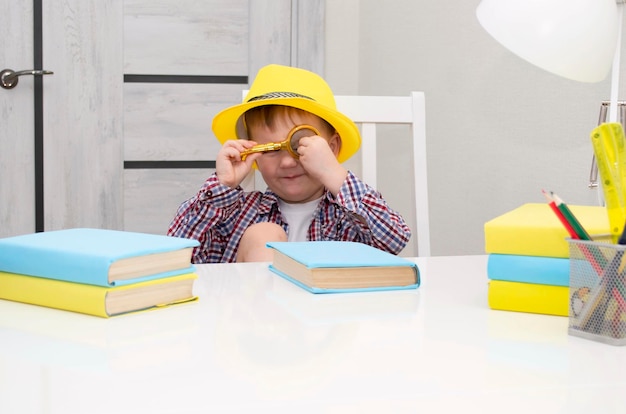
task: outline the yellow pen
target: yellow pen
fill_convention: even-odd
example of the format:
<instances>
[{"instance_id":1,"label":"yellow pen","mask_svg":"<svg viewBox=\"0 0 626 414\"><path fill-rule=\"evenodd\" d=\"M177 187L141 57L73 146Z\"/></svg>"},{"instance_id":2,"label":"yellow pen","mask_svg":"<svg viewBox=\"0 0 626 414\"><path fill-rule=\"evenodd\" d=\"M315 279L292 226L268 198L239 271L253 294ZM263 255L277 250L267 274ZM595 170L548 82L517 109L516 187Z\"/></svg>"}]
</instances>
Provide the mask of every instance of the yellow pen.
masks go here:
<instances>
[{"instance_id":1,"label":"yellow pen","mask_svg":"<svg viewBox=\"0 0 626 414\"><path fill-rule=\"evenodd\" d=\"M613 243L618 241L626 220L626 202L624 190L626 189L626 156L624 132L620 123L604 123L593 129L591 139L601 180Z\"/></svg>"}]
</instances>

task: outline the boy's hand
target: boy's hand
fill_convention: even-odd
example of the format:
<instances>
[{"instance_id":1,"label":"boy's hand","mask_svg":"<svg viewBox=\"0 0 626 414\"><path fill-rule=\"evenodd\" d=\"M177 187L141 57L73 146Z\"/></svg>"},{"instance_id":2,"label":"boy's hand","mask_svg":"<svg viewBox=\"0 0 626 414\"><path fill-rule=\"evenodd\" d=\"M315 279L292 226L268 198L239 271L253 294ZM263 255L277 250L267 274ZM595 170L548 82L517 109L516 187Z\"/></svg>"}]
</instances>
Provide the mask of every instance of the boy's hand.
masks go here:
<instances>
[{"instance_id":1,"label":"boy's hand","mask_svg":"<svg viewBox=\"0 0 626 414\"><path fill-rule=\"evenodd\" d=\"M216 173L220 183L232 188L236 188L244 179L250 171L254 162L261 154L249 154L244 162L241 159L241 152L256 145L255 141L243 140L230 140L225 142L216 157Z\"/></svg>"},{"instance_id":2,"label":"boy's hand","mask_svg":"<svg viewBox=\"0 0 626 414\"><path fill-rule=\"evenodd\" d=\"M347 171L338 161L328 142L325 138L318 136L313 136L300 139L298 148L299 160L303 167L309 175L319 180L333 195L337 195L347 175Z\"/></svg>"}]
</instances>

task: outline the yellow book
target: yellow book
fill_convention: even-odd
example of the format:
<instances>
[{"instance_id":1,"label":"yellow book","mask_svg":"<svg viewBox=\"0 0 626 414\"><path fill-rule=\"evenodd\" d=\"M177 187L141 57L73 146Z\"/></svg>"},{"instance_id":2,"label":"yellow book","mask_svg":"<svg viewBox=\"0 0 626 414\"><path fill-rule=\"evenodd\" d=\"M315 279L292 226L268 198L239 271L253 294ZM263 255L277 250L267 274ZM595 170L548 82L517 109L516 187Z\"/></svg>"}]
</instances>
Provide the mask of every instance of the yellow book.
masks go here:
<instances>
[{"instance_id":1,"label":"yellow book","mask_svg":"<svg viewBox=\"0 0 626 414\"><path fill-rule=\"evenodd\" d=\"M106 287L56 280L5 272L0 272L0 299L9 300L87 314L106 318L117 315L168 306L174 304L196 300L192 292L194 280L198 277L194 272L181 275L151 280L139 283L114 287Z\"/></svg>"},{"instance_id":2,"label":"yellow book","mask_svg":"<svg viewBox=\"0 0 626 414\"><path fill-rule=\"evenodd\" d=\"M506 281L494 280L490 280L488 290L488 304L491 309L563 316L569 316L569 310L570 300L569 293L569 287L565 286L548 285Z\"/></svg>"},{"instance_id":3,"label":"yellow book","mask_svg":"<svg viewBox=\"0 0 626 414\"><path fill-rule=\"evenodd\" d=\"M566 239L570 236L548 204L544 203L528 203L489 221L484 225L485 251L491 253L564 258L569 258L569 247ZM606 209L601 206L587 206L569 205L570 209L590 235L607 235L611 232Z\"/></svg>"}]
</instances>

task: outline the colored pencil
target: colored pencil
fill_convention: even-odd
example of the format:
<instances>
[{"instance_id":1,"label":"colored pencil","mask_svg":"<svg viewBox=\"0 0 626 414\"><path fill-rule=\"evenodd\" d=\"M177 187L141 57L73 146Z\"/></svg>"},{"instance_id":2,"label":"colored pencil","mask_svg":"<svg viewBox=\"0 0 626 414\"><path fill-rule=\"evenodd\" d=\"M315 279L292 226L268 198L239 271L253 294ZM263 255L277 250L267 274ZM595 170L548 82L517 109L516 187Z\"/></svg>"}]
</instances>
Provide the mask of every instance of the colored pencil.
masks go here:
<instances>
[{"instance_id":1,"label":"colored pencil","mask_svg":"<svg viewBox=\"0 0 626 414\"><path fill-rule=\"evenodd\" d=\"M555 201L550 194L549 194L544 190L542 190L542 194L543 193L550 207L561 222L569 234L572 239L580 239L578 234L559 208L558 207Z\"/></svg>"},{"instance_id":2,"label":"colored pencil","mask_svg":"<svg viewBox=\"0 0 626 414\"><path fill-rule=\"evenodd\" d=\"M587 232L565 203L563 201L560 197L552 192L551 195L556 205L559 210L570 224L573 228L581 240L592 240L591 236Z\"/></svg>"}]
</instances>

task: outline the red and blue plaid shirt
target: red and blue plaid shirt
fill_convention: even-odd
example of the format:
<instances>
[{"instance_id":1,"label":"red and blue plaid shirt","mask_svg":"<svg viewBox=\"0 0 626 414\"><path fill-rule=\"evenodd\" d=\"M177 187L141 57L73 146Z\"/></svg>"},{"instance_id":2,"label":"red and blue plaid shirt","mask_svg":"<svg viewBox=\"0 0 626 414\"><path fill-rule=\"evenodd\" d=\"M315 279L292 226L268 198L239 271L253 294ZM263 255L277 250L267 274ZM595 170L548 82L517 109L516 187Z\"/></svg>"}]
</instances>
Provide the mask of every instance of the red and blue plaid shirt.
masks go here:
<instances>
[{"instance_id":1,"label":"red and blue plaid shirt","mask_svg":"<svg viewBox=\"0 0 626 414\"><path fill-rule=\"evenodd\" d=\"M196 196L182 203L168 230L168 235L199 240L200 245L193 250L192 263L222 263L235 261L239 243L244 232L250 225L260 222L277 223L288 233L289 225L281 215L277 195L269 190L263 193L259 191L245 192L240 187L233 189L220 183L214 173L204 184ZM411 231L400 214L390 208L379 193L349 172L337 196L326 191L316 210L307 235L308 241L328 240L361 242L392 253L397 254L405 247L411 237Z\"/></svg>"}]
</instances>

